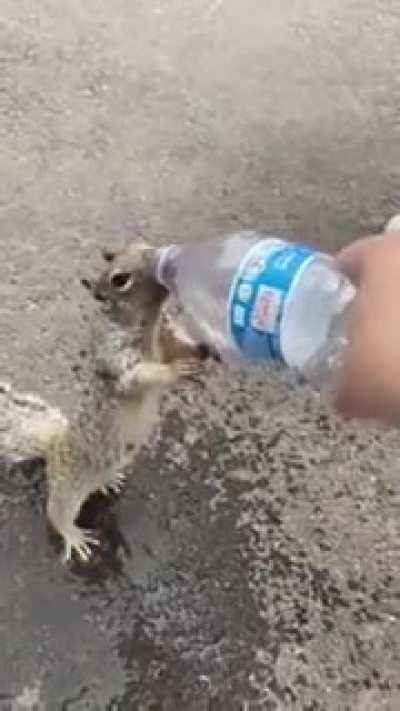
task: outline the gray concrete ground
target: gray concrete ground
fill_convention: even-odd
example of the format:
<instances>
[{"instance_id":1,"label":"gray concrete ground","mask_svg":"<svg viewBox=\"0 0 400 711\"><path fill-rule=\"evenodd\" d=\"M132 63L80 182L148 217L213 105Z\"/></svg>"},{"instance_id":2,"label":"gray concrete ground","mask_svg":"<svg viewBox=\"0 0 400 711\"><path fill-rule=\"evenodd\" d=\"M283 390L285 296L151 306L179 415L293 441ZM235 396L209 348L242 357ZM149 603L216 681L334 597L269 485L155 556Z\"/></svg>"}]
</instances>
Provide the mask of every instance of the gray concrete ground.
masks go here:
<instances>
[{"instance_id":1,"label":"gray concrete ground","mask_svg":"<svg viewBox=\"0 0 400 711\"><path fill-rule=\"evenodd\" d=\"M101 528L105 547L88 569L63 569L42 517L43 487L41 471L26 470L0 482L0 661L0 709L62 711L245 711L279 709L379 711L400 708L399 434L340 425L310 391L291 389L278 381L218 372L201 388L176 394L164 404L164 426L138 464L124 495L111 505L95 500L84 515ZM73 405L73 366L84 331L79 274L90 272L99 246L127 242L138 227L157 244L173 239L197 240L237 226L280 227L331 250L363 231L379 229L396 206L400 174L400 56L398 49L400 10L397 0L185 0L94 0L58 2L47 0L0 0L0 210L1 232L0 290L0 374L68 409Z\"/></svg>"}]
</instances>

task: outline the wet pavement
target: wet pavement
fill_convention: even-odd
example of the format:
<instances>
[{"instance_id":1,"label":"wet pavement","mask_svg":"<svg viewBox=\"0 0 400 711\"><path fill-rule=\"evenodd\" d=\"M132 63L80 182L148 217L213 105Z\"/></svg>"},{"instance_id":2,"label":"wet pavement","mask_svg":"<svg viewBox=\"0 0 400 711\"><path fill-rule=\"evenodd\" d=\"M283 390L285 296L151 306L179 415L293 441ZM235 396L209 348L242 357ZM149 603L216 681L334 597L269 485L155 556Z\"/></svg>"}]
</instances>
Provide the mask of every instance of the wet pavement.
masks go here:
<instances>
[{"instance_id":1,"label":"wet pavement","mask_svg":"<svg viewBox=\"0 0 400 711\"><path fill-rule=\"evenodd\" d=\"M40 463L2 473L0 480L0 711L114 711L397 710L400 706L400 532L399 433L340 423L308 388L294 388L273 376L247 376L215 366L199 383L165 398L161 427L135 464L124 495L109 501L93 497L82 514L82 522L98 527L103 545L89 566L62 567L58 540L49 532L43 515L44 483ZM91 0L58 5L43 0L2 0L0 11L0 84L1 159L0 374L70 410L74 402L72 367L87 329L80 310L90 308L79 289L79 276L93 269L93 253L101 246L128 241L138 228L157 244L173 239L196 239L241 225L279 228L332 250L363 231L379 229L397 206L400 156L398 109L400 94L398 39L400 19L397 3L391 0L269 2L250 9L245 2L139 2Z\"/></svg>"}]
</instances>

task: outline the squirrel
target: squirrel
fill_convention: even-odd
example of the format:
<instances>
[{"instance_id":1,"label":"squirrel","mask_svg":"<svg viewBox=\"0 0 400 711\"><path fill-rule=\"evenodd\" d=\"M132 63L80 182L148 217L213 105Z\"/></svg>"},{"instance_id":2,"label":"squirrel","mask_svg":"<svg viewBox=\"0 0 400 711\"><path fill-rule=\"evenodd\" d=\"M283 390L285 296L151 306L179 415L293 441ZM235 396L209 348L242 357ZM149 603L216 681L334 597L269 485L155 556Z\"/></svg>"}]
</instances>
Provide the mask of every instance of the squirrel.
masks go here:
<instances>
[{"instance_id":1,"label":"squirrel","mask_svg":"<svg viewBox=\"0 0 400 711\"><path fill-rule=\"evenodd\" d=\"M94 492L120 492L125 479L124 470L148 438L158 420L162 391L180 378L196 375L202 362L209 354L204 346L195 343L167 313L165 307L168 292L153 276L157 251L141 239L121 250L102 252L106 265L98 279L81 281L101 306L89 330L88 347L80 351L83 365L79 368L80 394L78 406L69 419L58 408L51 408L34 396L15 393L6 384L0 387L0 393L10 406L29 413L20 417L16 445L20 453L37 455L45 461L47 484L47 516L51 525L63 538L65 547L63 560L68 562L74 552L82 561L88 561L99 542L92 531L81 529L75 522L85 501ZM12 450L13 444L9 435L7 445ZM15 436L15 427L8 430Z\"/></svg>"}]
</instances>

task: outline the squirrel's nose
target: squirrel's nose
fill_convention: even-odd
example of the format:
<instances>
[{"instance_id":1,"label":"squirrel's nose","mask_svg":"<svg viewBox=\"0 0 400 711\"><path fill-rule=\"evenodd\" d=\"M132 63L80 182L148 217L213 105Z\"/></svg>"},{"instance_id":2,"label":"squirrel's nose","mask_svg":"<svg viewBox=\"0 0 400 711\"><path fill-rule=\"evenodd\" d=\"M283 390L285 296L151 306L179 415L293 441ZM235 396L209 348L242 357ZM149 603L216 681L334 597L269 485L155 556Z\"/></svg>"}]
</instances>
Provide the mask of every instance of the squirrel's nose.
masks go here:
<instances>
[{"instance_id":1,"label":"squirrel's nose","mask_svg":"<svg viewBox=\"0 0 400 711\"><path fill-rule=\"evenodd\" d=\"M86 278L81 278L81 285L85 288L89 290L92 290L92 284L90 280Z\"/></svg>"},{"instance_id":2,"label":"squirrel's nose","mask_svg":"<svg viewBox=\"0 0 400 711\"><path fill-rule=\"evenodd\" d=\"M107 300L105 296L100 291L96 290L94 293L94 297L97 301L104 302Z\"/></svg>"}]
</instances>

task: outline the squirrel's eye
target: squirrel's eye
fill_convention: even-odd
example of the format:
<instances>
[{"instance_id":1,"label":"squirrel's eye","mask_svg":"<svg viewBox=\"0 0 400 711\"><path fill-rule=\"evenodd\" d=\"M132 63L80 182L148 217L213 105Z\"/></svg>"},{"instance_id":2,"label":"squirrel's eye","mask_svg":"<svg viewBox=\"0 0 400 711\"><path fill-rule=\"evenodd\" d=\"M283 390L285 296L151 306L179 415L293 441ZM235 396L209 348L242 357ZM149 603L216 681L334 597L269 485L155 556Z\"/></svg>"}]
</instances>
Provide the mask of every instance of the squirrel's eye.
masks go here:
<instances>
[{"instance_id":1,"label":"squirrel's eye","mask_svg":"<svg viewBox=\"0 0 400 711\"><path fill-rule=\"evenodd\" d=\"M111 262L114 261L115 255L114 253L106 249L103 249L102 251L102 255L103 259L107 262Z\"/></svg>"},{"instance_id":2,"label":"squirrel's eye","mask_svg":"<svg viewBox=\"0 0 400 711\"><path fill-rule=\"evenodd\" d=\"M133 286L133 281L132 274L128 272L115 272L111 275L110 280L111 286L121 292L129 290Z\"/></svg>"}]
</instances>

